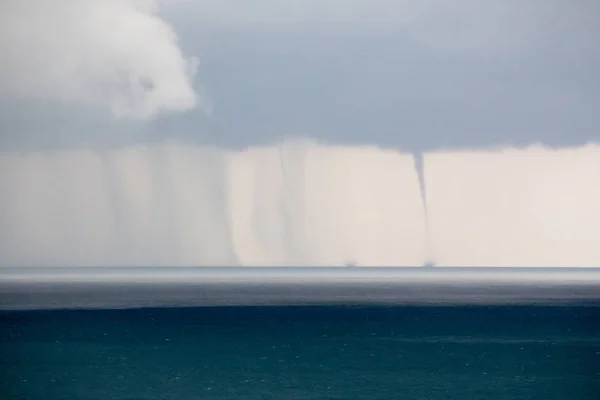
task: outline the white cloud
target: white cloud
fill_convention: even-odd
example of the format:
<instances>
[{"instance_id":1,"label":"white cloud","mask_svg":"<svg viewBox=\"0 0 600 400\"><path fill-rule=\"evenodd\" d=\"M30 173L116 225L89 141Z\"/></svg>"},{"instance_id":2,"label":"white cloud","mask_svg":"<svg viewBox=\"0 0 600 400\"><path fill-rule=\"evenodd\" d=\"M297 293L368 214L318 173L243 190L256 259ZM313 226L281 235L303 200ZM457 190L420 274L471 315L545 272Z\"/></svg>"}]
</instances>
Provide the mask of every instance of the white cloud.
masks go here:
<instances>
[{"instance_id":1,"label":"white cloud","mask_svg":"<svg viewBox=\"0 0 600 400\"><path fill-rule=\"evenodd\" d=\"M0 3L0 51L2 62L0 69L0 84L3 100L34 99L80 103L94 107L108 108L116 117L143 119L151 118L162 112L183 111L194 108L199 100L191 84L198 63L194 58L186 59L180 51L175 33L157 14L156 2L148 0L50 0L46 1L24 0L10 0Z\"/></svg>"}]
</instances>

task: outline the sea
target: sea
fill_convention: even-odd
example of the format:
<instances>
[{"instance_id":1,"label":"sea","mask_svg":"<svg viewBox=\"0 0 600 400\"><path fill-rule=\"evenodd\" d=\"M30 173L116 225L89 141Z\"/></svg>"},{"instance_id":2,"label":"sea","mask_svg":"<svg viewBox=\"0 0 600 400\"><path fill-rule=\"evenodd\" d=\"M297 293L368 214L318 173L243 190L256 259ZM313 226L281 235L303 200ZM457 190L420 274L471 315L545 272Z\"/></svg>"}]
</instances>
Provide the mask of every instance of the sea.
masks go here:
<instances>
[{"instance_id":1,"label":"sea","mask_svg":"<svg viewBox=\"0 0 600 400\"><path fill-rule=\"evenodd\" d=\"M0 399L13 400L63 399L67 400L236 399L600 399L600 269L430 268L226 268L194 268L0 269Z\"/></svg>"}]
</instances>

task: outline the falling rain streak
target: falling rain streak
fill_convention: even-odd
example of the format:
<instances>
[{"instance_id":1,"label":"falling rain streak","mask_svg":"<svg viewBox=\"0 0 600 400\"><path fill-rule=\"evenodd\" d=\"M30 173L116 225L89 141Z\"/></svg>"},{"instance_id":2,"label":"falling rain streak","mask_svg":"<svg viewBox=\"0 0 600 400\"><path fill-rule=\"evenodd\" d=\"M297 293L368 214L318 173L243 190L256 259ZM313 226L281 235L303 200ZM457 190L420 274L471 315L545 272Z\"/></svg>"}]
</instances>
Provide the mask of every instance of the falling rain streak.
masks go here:
<instances>
[{"instance_id":1,"label":"falling rain streak","mask_svg":"<svg viewBox=\"0 0 600 400\"><path fill-rule=\"evenodd\" d=\"M4 195L0 204L0 265L163 265L167 266L188 265L344 265L350 262L363 266L459 265L474 266L600 266L600 207L600 146L556 150L537 147L496 151L442 152L414 155L372 147L326 146L308 140L236 151L171 143L103 151L73 150L56 152L4 153L0 156L0 189Z\"/></svg>"}]
</instances>

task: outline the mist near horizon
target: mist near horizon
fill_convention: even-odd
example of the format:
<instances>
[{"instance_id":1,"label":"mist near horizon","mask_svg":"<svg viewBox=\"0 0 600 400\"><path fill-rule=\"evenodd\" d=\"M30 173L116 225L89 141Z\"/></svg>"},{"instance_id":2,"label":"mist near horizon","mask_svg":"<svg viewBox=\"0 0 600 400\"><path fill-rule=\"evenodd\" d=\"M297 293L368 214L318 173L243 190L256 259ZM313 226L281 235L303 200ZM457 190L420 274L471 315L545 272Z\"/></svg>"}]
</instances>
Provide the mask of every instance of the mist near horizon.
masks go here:
<instances>
[{"instance_id":1,"label":"mist near horizon","mask_svg":"<svg viewBox=\"0 0 600 400\"><path fill-rule=\"evenodd\" d=\"M0 264L6 266L312 266L416 266L433 262L439 266L571 266L588 267L600 265L600 206L600 147L594 145L573 149L538 148L426 153L423 158L423 186L427 196L422 195L415 160L411 154L365 146L329 146L306 140L234 151L172 142L160 145L142 145L109 151L75 150L49 152L3 153L0 157L0 190L5 196L0 206ZM429 218L429 231L425 219L425 204Z\"/></svg>"},{"instance_id":2,"label":"mist near horizon","mask_svg":"<svg viewBox=\"0 0 600 400\"><path fill-rule=\"evenodd\" d=\"M422 305L435 306L580 305L598 306L600 297L600 268L529 268L449 267L445 268L305 267L243 267L239 268L157 267L114 267L84 268L54 267L22 268L0 268L0 310L87 309L112 309L233 306L392 306L397 307Z\"/></svg>"}]
</instances>

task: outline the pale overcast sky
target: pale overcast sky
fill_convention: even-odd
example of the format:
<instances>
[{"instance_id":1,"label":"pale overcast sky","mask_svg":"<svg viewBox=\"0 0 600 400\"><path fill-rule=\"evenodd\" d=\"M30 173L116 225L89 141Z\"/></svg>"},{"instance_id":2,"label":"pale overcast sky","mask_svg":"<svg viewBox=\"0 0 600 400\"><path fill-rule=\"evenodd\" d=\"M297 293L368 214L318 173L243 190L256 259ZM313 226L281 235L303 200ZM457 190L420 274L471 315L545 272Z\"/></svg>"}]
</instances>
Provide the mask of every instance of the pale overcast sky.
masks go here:
<instances>
[{"instance_id":1,"label":"pale overcast sky","mask_svg":"<svg viewBox=\"0 0 600 400\"><path fill-rule=\"evenodd\" d=\"M295 1L257 0L250 2L229 0L136 2L92 1L58 1L43 3L27 0L3 2L1 48L5 62L0 80L5 87L1 112L2 146L70 146L76 143L99 142L110 145L175 137L236 148L275 142L287 137L309 137L332 143L352 144L363 143L405 149L481 147L539 142L559 147L600 140L600 77L600 7L595 0L530 0L486 1L464 0ZM139 95L110 96L109 114L101 105L122 75L146 76L156 88L165 88L139 108ZM60 93L43 79L65 79L77 75L80 80ZM76 93L93 92L103 93L91 102ZM193 101L186 77L192 79L197 101Z\"/></svg>"}]
</instances>

